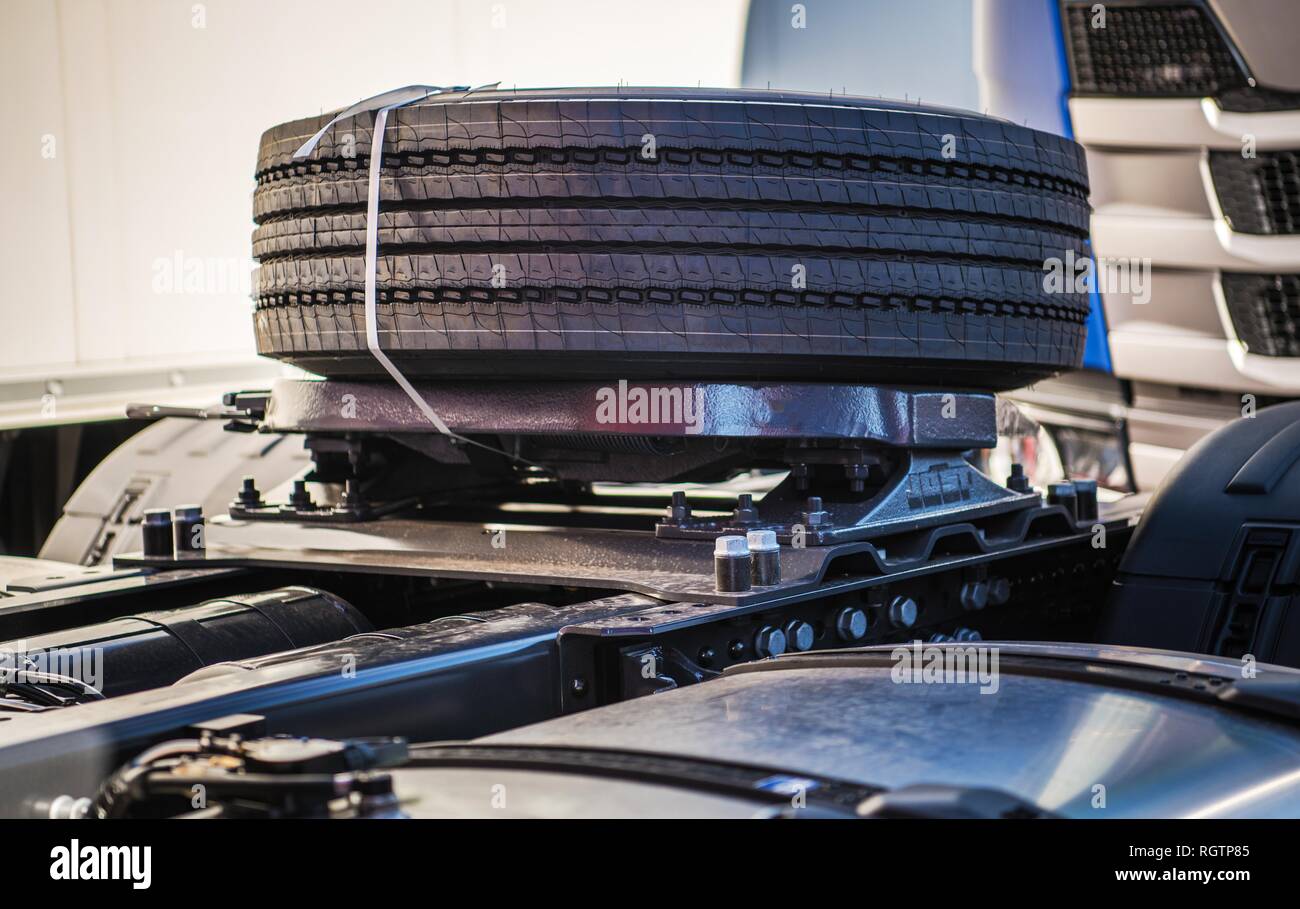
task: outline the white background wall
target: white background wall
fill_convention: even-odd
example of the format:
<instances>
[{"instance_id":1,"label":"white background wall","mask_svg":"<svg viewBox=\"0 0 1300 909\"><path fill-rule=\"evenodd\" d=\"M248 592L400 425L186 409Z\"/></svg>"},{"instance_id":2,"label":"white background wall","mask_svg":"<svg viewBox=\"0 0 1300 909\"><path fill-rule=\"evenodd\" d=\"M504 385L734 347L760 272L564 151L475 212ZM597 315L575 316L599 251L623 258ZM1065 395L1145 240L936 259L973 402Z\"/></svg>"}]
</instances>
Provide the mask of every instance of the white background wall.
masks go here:
<instances>
[{"instance_id":1,"label":"white background wall","mask_svg":"<svg viewBox=\"0 0 1300 909\"><path fill-rule=\"evenodd\" d=\"M790 28L792 0L751 0L741 84L753 88L776 87L822 93L831 91L875 97L920 99L928 103L974 109L979 105L978 88L972 66L972 8L970 0L804 0L805 28ZM1028 0L1044 5L1050 0Z\"/></svg>"},{"instance_id":2,"label":"white background wall","mask_svg":"<svg viewBox=\"0 0 1300 909\"><path fill-rule=\"evenodd\" d=\"M214 282L232 259L247 264L250 243L252 174L260 132L278 122L339 107L391 87L414 83L540 86L611 84L737 85L747 0L206 0L0 0L0 300L0 383L26 377L40 381L161 364L249 360L253 353L248 299L239 286L173 294L155 292L154 279L179 250L183 262L204 264Z\"/></svg>"}]
</instances>

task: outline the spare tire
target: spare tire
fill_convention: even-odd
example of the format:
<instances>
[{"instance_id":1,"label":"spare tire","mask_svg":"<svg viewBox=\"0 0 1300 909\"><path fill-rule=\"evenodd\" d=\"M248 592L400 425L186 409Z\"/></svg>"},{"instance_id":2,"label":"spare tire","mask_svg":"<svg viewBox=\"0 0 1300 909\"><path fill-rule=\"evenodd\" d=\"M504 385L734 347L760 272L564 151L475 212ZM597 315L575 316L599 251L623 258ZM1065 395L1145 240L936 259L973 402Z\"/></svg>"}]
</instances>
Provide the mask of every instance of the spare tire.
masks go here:
<instances>
[{"instance_id":1,"label":"spare tire","mask_svg":"<svg viewBox=\"0 0 1300 909\"><path fill-rule=\"evenodd\" d=\"M772 92L659 89L567 89L436 96L389 113L378 224L377 310L380 345L407 375L460 377L826 379L997 388L1015 387L1078 365L1082 353L1088 294L1045 285L1045 262L1086 254L1088 188L1082 148L1066 139L966 111L869 99ZM381 374L366 346L363 295L367 181L373 114L363 114L334 125L303 161L291 155L329 119L317 116L274 127L261 138L255 195L256 335L259 351L327 376Z\"/></svg>"}]
</instances>

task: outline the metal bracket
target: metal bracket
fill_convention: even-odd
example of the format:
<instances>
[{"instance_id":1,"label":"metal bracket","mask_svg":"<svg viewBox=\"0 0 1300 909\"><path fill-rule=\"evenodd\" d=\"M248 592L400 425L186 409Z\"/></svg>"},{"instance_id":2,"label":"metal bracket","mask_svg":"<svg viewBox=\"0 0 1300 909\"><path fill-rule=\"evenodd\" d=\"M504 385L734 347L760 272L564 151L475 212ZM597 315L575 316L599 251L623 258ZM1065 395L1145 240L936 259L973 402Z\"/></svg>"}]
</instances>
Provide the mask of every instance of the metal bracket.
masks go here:
<instances>
[{"instance_id":1,"label":"metal bracket","mask_svg":"<svg viewBox=\"0 0 1300 909\"><path fill-rule=\"evenodd\" d=\"M740 384L719 382L613 383L575 382L421 383L416 390L439 411L448 426L458 434L562 435L576 433L621 436L836 439L895 447L945 449L987 448L997 444L996 398L988 393L817 383ZM282 379L273 384L261 431L312 433L429 433L428 420L400 388L386 383Z\"/></svg>"},{"instance_id":2,"label":"metal bracket","mask_svg":"<svg viewBox=\"0 0 1300 909\"><path fill-rule=\"evenodd\" d=\"M958 522L1034 507L1042 502L1037 492L1020 493L1004 488L979 472L957 451L915 450L897 453L898 467L874 492L855 495L850 491L832 501L824 496L808 497L802 479L792 475L767 494L758 506L739 511L727 520L695 520L680 509L656 525L656 536L661 539L704 539L762 529L774 530L781 542L796 545L820 545L865 540L885 533L896 534L945 523Z\"/></svg>"}]
</instances>

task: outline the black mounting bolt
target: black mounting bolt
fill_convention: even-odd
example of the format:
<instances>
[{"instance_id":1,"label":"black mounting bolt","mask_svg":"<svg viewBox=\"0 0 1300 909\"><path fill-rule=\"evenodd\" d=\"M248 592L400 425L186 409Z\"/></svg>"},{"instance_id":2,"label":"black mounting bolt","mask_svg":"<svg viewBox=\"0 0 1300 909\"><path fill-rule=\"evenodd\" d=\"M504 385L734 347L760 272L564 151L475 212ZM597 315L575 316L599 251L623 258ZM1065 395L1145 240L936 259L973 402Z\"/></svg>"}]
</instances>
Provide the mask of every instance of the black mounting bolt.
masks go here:
<instances>
[{"instance_id":1,"label":"black mounting bolt","mask_svg":"<svg viewBox=\"0 0 1300 909\"><path fill-rule=\"evenodd\" d=\"M259 507L262 503L261 492L257 489L255 477L251 476L245 476L242 480L242 485L237 498L239 504L245 507Z\"/></svg>"},{"instance_id":2,"label":"black mounting bolt","mask_svg":"<svg viewBox=\"0 0 1300 909\"><path fill-rule=\"evenodd\" d=\"M787 623L783 630L785 635L788 648L800 652L809 650L813 647L816 637L816 632L813 626L808 622L796 619Z\"/></svg>"},{"instance_id":3,"label":"black mounting bolt","mask_svg":"<svg viewBox=\"0 0 1300 909\"><path fill-rule=\"evenodd\" d=\"M975 580L967 582L961 586L959 593L959 600L963 609L969 611L982 610L988 604L990 586L988 582L983 580Z\"/></svg>"},{"instance_id":4,"label":"black mounting bolt","mask_svg":"<svg viewBox=\"0 0 1300 909\"><path fill-rule=\"evenodd\" d=\"M829 513L822 508L822 499L817 496L811 496L807 500L801 516L802 523L808 527L831 523Z\"/></svg>"},{"instance_id":5,"label":"black mounting bolt","mask_svg":"<svg viewBox=\"0 0 1300 909\"><path fill-rule=\"evenodd\" d=\"M869 472L868 466L864 464L846 464L844 467L845 475L848 480L850 491L854 493L860 493L864 491Z\"/></svg>"},{"instance_id":6,"label":"black mounting bolt","mask_svg":"<svg viewBox=\"0 0 1300 909\"><path fill-rule=\"evenodd\" d=\"M746 643L740 640L733 640L728 647L728 654L734 660L739 660L744 657L746 650Z\"/></svg>"},{"instance_id":7,"label":"black mounting bolt","mask_svg":"<svg viewBox=\"0 0 1300 909\"><path fill-rule=\"evenodd\" d=\"M294 481L292 491L289 497L289 503L297 509L309 509L314 508L314 503L310 494L306 487L306 482L300 479Z\"/></svg>"},{"instance_id":8,"label":"black mounting bolt","mask_svg":"<svg viewBox=\"0 0 1300 909\"><path fill-rule=\"evenodd\" d=\"M1078 521L1078 511L1077 492L1073 483L1066 481L1058 483L1053 483L1048 486L1048 494L1047 498L1048 504L1063 506L1069 513L1071 520Z\"/></svg>"},{"instance_id":9,"label":"black mounting bolt","mask_svg":"<svg viewBox=\"0 0 1300 909\"><path fill-rule=\"evenodd\" d=\"M587 681L581 677L576 677L571 682L571 690L574 696L579 697L584 697L587 693L588 688Z\"/></svg>"},{"instance_id":10,"label":"black mounting bolt","mask_svg":"<svg viewBox=\"0 0 1300 909\"><path fill-rule=\"evenodd\" d=\"M900 595L894 597L889 605L887 613L890 623L894 628L902 630L911 628L916 622L919 616L919 607L915 600L910 597Z\"/></svg>"},{"instance_id":11,"label":"black mounting bolt","mask_svg":"<svg viewBox=\"0 0 1300 909\"><path fill-rule=\"evenodd\" d=\"M794 478L796 491L805 492L810 488L811 470L808 464L802 463L792 465L790 472L790 476Z\"/></svg>"},{"instance_id":12,"label":"black mounting bolt","mask_svg":"<svg viewBox=\"0 0 1300 909\"><path fill-rule=\"evenodd\" d=\"M145 511L142 527L143 553L146 557L171 558L174 553L173 525L170 511L166 509L150 509Z\"/></svg>"},{"instance_id":13,"label":"black mounting bolt","mask_svg":"<svg viewBox=\"0 0 1300 909\"><path fill-rule=\"evenodd\" d=\"M716 652L712 647L704 646L699 651L697 657L699 663L704 666L710 666L714 664L716 657Z\"/></svg>"},{"instance_id":14,"label":"black mounting bolt","mask_svg":"<svg viewBox=\"0 0 1300 909\"><path fill-rule=\"evenodd\" d=\"M857 641L866 636L869 626L869 620L864 610L852 606L841 609L837 614L835 620L837 633L841 639L847 642Z\"/></svg>"},{"instance_id":15,"label":"black mounting bolt","mask_svg":"<svg viewBox=\"0 0 1300 909\"><path fill-rule=\"evenodd\" d=\"M1080 522L1087 522L1096 521L1098 517L1098 484L1096 480L1075 480L1074 484L1077 498L1077 517Z\"/></svg>"},{"instance_id":16,"label":"black mounting bolt","mask_svg":"<svg viewBox=\"0 0 1300 909\"><path fill-rule=\"evenodd\" d=\"M178 506L173 512L174 549L177 554L188 553L199 553L205 550L204 534L206 530L201 506L196 504Z\"/></svg>"},{"instance_id":17,"label":"black mounting bolt","mask_svg":"<svg viewBox=\"0 0 1300 909\"><path fill-rule=\"evenodd\" d=\"M769 530L750 530L745 537L752 556L752 586L759 587L773 586L780 583L780 559L779 544L775 531Z\"/></svg>"},{"instance_id":18,"label":"black mounting bolt","mask_svg":"<svg viewBox=\"0 0 1300 909\"><path fill-rule=\"evenodd\" d=\"M692 514L691 508L687 500L686 493L679 490L672 493L671 502L666 511L666 523L673 525L680 525L690 521Z\"/></svg>"},{"instance_id":19,"label":"black mounting bolt","mask_svg":"<svg viewBox=\"0 0 1300 909\"><path fill-rule=\"evenodd\" d=\"M715 537L715 585L717 590L723 592L741 592L750 590L752 585L752 556L749 550L746 537L736 535Z\"/></svg>"},{"instance_id":20,"label":"black mounting bolt","mask_svg":"<svg viewBox=\"0 0 1300 909\"><path fill-rule=\"evenodd\" d=\"M1014 492L1023 493L1027 493L1032 491L1032 487L1029 483L1024 470L1023 464L1017 462L1011 465L1011 472L1006 481L1006 487Z\"/></svg>"},{"instance_id":21,"label":"black mounting bolt","mask_svg":"<svg viewBox=\"0 0 1300 909\"><path fill-rule=\"evenodd\" d=\"M732 522L737 525L759 524L760 518L757 508L754 506L752 494L743 493L738 496L736 508L733 513Z\"/></svg>"},{"instance_id":22,"label":"black mounting bolt","mask_svg":"<svg viewBox=\"0 0 1300 909\"><path fill-rule=\"evenodd\" d=\"M786 652L787 646L786 633L778 627L770 626L763 626L756 634L754 640L754 650L760 658L776 657Z\"/></svg>"}]
</instances>

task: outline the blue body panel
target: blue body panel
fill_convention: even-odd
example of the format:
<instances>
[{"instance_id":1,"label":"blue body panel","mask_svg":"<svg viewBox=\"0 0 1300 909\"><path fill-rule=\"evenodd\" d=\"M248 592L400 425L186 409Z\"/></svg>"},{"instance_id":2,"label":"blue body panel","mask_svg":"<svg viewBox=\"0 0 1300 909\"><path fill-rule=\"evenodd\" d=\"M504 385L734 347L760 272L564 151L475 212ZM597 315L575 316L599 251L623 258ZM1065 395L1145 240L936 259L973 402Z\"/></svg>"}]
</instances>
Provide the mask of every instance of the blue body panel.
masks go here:
<instances>
[{"instance_id":1,"label":"blue body panel","mask_svg":"<svg viewBox=\"0 0 1300 909\"><path fill-rule=\"evenodd\" d=\"M982 0L975 4L975 71L981 85L981 98L988 114L1074 139L1068 103L1071 84L1061 12L1057 0ZM1107 342L1107 329L1100 295L1094 291L1091 296L1083 363L1084 369L1112 373L1112 365Z\"/></svg>"},{"instance_id":2,"label":"blue body panel","mask_svg":"<svg viewBox=\"0 0 1300 909\"><path fill-rule=\"evenodd\" d=\"M1041 0L1049 10L1048 19L1057 53L1058 66L1055 89L1058 93L1060 116L1059 133L1073 139L1073 134L1068 105L1070 78L1059 4L1054 0ZM1083 368L1112 373L1112 366L1107 341L1107 330L1102 302L1099 294L1095 288L1091 291L1091 303L1083 361Z\"/></svg>"}]
</instances>

